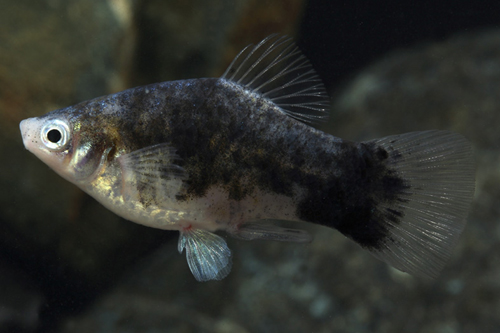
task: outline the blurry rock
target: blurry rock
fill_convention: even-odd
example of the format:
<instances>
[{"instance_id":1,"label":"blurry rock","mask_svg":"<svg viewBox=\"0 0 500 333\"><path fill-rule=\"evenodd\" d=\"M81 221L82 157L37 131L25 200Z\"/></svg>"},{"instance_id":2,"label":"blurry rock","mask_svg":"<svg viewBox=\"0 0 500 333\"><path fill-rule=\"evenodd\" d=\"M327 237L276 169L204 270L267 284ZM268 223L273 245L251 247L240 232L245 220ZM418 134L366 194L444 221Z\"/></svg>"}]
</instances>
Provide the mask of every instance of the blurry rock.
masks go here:
<instances>
[{"instance_id":1,"label":"blurry rock","mask_svg":"<svg viewBox=\"0 0 500 333\"><path fill-rule=\"evenodd\" d=\"M175 244L168 244L144 261L108 294L87 311L79 316L68 319L62 332L133 332L158 331L166 327L173 331L192 332L338 332L417 332L424 318L430 326L453 320L451 316L428 319L426 309L431 304L436 304L432 311L453 306L462 287L461 280L454 280L455 274L445 274L432 286L389 268L334 231L318 227L305 227L316 237L311 244L290 244L274 242L251 242L228 240L233 253L233 271L225 280L202 283L195 281L187 266L185 255L177 255ZM406 314L418 308L415 322L408 323Z\"/></svg>"},{"instance_id":2,"label":"blurry rock","mask_svg":"<svg viewBox=\"0 0 500 333\"><path fill-rule=\"evenodd\" d=\"M497 148L500 141L500 111L500 63L497 58L500 53L500 31L494 30L460 35L443 42L430 44L393 53L361 72L343 91L335 92L338 97L334 105L331 122L335 135L357 139L429 129L449 129L463 134L479 148Z\"/></svg>"},{"instance_id":3,"label":"blurry rock","mask_svg":"<svg viewBox=\"0 0 500 333\"><path fill-rule=\"evenodd\" d=\"M219 282L197 283L191 275L186 263L184 255L180 256L176 250L176 245L172 243L161 248L133 270L123 282L118 284L114 291L105 296L88 311L80 316L67 320L63 328L62 332L100 332L105 333L169 331L174 332L208 332L247 333L247 330L220 312L222 306L228 302L229 291L226 282Z\"/></svg>"},{"instance_id":4,"label":"blurry rock","mask_svg":"<svg viewBox=\"0 0 500 333\"><path fill-rule=\"evenodd\" d=\"M242 7L247 0L220 0L208 1L200 0L178 1L144 0L137 2L135 10L135 19L139 37L135 55L135 68L134 85L172 80L207 76L213 68L219 61L221 47L225 44L226 33L234 24Z\"/></svg>"},{"instance_id":5,"label":"blurry rock","mask_svg":"<svg viewBox=\"0 0 500 333\"><path fill-rule=\"evenodd\" d=\"M137 1L134 9L138 44L135 53L135 63L133 85L145 84L163 81L221 75L236 55L248 44L256 43L271 33L291 34L297 26L303 9L304 0L280 0L276 1L258 0L199 0L179 1L143 0Z\"/></svg>"},{"instance_id":6,"label":"blurry rock","mask_svg":"<svg viewBox=\"0 0 500 333\"><path fill-rule=\"evenodd\" d=\"M213 75L218 75L224 71L238 53L245 47L250 44L255 44L272 33L277 33L283 35L295 36L302 17L306 1L304 0L276 0L272 1L264 0L246 0L244 6L242 6L238 16L229 32L223 54L223 61L219 63L219 67Z\"/></svg>"}]
</instances>

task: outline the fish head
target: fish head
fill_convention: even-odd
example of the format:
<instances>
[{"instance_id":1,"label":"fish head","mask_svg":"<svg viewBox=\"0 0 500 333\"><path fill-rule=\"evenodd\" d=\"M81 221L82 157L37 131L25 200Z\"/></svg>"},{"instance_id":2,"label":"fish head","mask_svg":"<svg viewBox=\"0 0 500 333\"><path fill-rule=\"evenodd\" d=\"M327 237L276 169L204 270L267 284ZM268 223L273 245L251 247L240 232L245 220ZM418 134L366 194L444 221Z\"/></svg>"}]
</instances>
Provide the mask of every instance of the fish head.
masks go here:
<instances>
[{"instance_id":1,"label":"fish head","mask_svg":"<svg viewBox=\"0 0 500 333\"><path fill-rule=\"evenodd\" d=\"M102 168L112 147L105 139L105 133L92 126L92 122L73 115L63 109L49 113L43 116L25 119L19 124L25 148L37 157L65 179L77 184L90 181L97 175Z\"/></svg>"}]
</instances>

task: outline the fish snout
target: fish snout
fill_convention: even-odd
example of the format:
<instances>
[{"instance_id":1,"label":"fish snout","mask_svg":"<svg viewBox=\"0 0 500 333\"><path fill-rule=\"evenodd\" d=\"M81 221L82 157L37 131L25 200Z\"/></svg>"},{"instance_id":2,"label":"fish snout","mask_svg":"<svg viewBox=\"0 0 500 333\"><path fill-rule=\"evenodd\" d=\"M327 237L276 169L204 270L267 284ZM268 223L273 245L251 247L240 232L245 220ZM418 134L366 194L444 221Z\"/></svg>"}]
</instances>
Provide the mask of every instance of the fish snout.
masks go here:
<instances>
[{"instance_id":1,"label":"fish snout","mask_svg":"<svg viewBox=\"0 0 500 333\"><path fill-rule=\"evenodd\" d=\"M20 129L23 142L24 145L27 150L31 150L30 149L38 140L35 133L34 118L27 118L29 119L22 120L20 123Z\"/></svg>"}]
</instances>

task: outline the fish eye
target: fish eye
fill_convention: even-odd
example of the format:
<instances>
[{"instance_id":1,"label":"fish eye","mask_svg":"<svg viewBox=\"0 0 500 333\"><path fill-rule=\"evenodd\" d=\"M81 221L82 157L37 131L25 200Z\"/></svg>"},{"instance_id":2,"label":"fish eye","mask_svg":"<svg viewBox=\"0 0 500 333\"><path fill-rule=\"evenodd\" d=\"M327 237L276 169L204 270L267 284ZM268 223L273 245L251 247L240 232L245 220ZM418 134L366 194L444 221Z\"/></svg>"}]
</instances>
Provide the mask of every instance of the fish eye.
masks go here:
<instances>
[{"instance_id":1,"label":"fish eye","mask_svg":"<svg viewBox=\"0 0 500 333\"><path fill-rule=\"evenodd\" d=\"M56 120L51 120L46 124L43 127L41 131L41 138L45 146L50 149L55 151L59 151L65 149L66 145L69 141L70 133L69 127L67 123L61 120L55 119Z\"/></svg>"},{"instance_id":2,"label":"fish eye","mask_svg":"<svg viewBox=\"0 0 500 333\"><path fill-rule=\"evenodd\" d=\"M56 129L51 129L47 134L47 139L53 143L55 143L59 142L62 137L62 135L60 131Z\"/></svg>"}]
</instances>

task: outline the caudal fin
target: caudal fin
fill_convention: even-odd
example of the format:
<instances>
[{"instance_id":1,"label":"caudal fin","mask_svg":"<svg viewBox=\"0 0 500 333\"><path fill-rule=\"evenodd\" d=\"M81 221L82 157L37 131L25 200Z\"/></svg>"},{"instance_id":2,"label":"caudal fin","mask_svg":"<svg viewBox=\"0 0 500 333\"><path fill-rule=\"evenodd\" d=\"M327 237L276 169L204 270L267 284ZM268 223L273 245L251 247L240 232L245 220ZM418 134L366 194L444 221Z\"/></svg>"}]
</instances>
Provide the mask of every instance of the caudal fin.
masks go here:
<instances>
[{"instance_id":1,"label":"caudal fin","mask_svg":"<svg viewBox=\"0 0 500 333\"><path fill-rule=\"evenodd\" d=\"M421 276L436 277L450 257L465 224L475 187L475 171L471 144L461 135L446 131L425 131L392 136L367 142L368 144L383 148L388 154L387 164L407 185L400 193L398 199L390 202L381 202L376 209L384 219L379 222L387 232L386 237L374 248L369 249L375 256L402 271Z\"/></svg>"}]
</instances>

